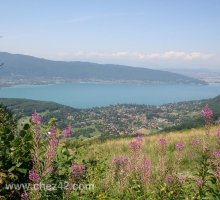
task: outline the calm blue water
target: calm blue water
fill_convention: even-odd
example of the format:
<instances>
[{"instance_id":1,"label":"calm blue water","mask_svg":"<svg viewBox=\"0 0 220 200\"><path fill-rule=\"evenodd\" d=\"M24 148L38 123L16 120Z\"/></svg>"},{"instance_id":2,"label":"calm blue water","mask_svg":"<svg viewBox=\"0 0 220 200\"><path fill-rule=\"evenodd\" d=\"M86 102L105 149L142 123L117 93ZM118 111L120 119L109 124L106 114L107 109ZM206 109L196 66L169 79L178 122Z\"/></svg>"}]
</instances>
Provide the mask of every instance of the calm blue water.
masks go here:
<instances>
[{"instance_id":1,"label":"calm blue water","mask_svg":"<svg viewBox=\"0 0 220 200\"><path fill-rule=\"evenodd\" d=\"M154 105L158 105L166 103L171 103L179 101L191 100L195 100L214 97L220 94L220 85L207 85L203 86L193 85L169 85L147 84L110 84L78 83L71 83L67 84L44 85L32 86L19 86L4 88L0 88L0 97L15 98L25 98L39 100L43 100L52 101L66 105L78 108L89 108L99 106L104 106L122 103L149 104Z\"/></svg>"}]
</instances>

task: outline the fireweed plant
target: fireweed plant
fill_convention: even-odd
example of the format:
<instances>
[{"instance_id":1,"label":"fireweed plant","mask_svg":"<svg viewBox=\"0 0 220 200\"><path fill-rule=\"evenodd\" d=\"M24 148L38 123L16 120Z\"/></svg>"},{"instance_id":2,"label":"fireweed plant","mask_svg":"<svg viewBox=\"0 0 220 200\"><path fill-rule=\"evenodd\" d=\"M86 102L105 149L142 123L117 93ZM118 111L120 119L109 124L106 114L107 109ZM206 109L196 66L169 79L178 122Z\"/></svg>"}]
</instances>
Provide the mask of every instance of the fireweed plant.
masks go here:
<instances>
[{"instance_id":1,"label":"fireweed plant","mask_svg":"<svg viewBox=\"0 0 220 200\"><path fill-rule=\"evenodd\" d=\"M59 177L62 173L62 169L59 169L59 165L57 161L57 155L59 151L64 155L67 150L65 144L60 145L61 141L71 136L71 125L69 124L66 129L61 132L56 126L55 122L52 122L50 127L45 129L43 126L41 117L36 113L32 113L31 124L32 142L33 146L31 152L33 166L29 173L29 180L31 184L29 191L25 191L21 196L21 199L37 199L46 199L50 196L53 199L53 192L57 198L61 195L56 194L58 188L56 188L58 185L53 182L54 177ZM67 180L66 184L63 183L61 190L62 196L68 199L71 192L73 188L73 184L75 184L85 172L85 166L82 164L72 163L72 165L68 167L68 171L65 171ZM67 160L72 161L73 160L71 156L69 157L66 156ZM59 146L63 147L59 150ZM52 185L57 186L52 188Z\"/></svg>"}]
</instances>

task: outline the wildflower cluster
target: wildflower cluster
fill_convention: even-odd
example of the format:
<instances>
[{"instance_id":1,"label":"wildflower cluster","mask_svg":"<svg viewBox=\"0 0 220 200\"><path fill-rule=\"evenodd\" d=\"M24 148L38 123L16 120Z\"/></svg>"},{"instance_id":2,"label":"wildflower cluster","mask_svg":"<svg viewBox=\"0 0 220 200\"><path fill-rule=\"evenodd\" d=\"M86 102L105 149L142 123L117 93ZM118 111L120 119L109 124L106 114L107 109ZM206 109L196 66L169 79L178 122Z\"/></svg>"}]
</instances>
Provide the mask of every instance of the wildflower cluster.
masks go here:
<instances>
[{"instance_id":1,"label":"wildflower cluster","mask_svg":"<svg viewBox=\"0 0 220 200\"><path fill-rule=\"evenodd\" d=\"M117 166L125 165L128 164L128 160L129 162L128 157L124 156L119 157L117 156L113 158L113 163Z\"/></svg>"},{"instance_id":2,"label":"wildflower cluster","mask_svg":"<svg viewBox=\"0 0 220 200\"><path fill-rule=\"evenodd\" d=\"M40 177L33 169L29 171L29 180L33 181L34 182L38 182L40 179Z\"/></svg>"},{"instance_id":3,"label":"wildflower cluster","mask_svg":"<svg viewBox=\"0 0 220 200\"><path fill-rule=\"evenodd\" d=\"M161 138L159 139L159 143L162 147L166 145L167 145L167 140L165 138Z\"/></svg>"},{"instance_id":4,"label":"wildflower cluster","mask_svg":"<svg viewBox=\"0 0 220 200\"><path fill-rule=\"evenodd\" d=\"M203 117L206 123L207 124L211 122L213 117L213 112L208 106L207 104L203 109L201 113L201 114Z\"/></svg>"},{"instance_id":5,"label":"wildflower cluster","mask_svg":"<svg viewBox=\"0 0 220 200\"><path fill-rule=\"evenodd\" d=\"M135 139L128 143L129 153L125 156L117 156L113 157L112 162L112 168L113 172L112 173L114 182L115 181L119 183L121 188L130 187L127 185L132 184L137 184L137 187L141 187L144 191L150 181L151 175L151 162L148 158L143 152L141 148L142 144L144 141L144 136L142 135L138 135Z\"/></svg>"},{"instance_id":6,"label":"wildflower cluster","mask_svg":"<svg viewBox=\"0 0 220 200\"><path fill-rule=\"evenodd\" d=\"M29 200L29 196L28 193L24 192L21 194L21 200Z\"/></svg>"},{"instance_id":7,"label":"wildflower cluster","mask_svg":"<svg viewBox=\"0 0 220 200\"><path fill-rule=\"evenodd\" d=\"M85 165L81 164L72 164L72 166L70 168L71 172L73 175L75 179L79 179L85 172Z\"/></svg>"},{"instance_id":8,"label":"wildflower cluster","mask_svg":"<svg viewBox=\"0 0 220 200\"><path fill-rule=\"evenodd\" d=\"M59 141L64 138L71 136L71 126L69 125L63 130L61 135L58 134L59 132L55 125L51 126L46 134L42 134L42 131L46 131L42 127L42 118L36 113L37 112L33 113L31 118L32 124L31 128L32 132L32 137L33 145L31 153L32 157L33 166L29 173L29 180L34 184L46 181L50 178L52 178L52 174L58 169L54 164L56 158ZM22 194L21 199L42 199L41 191L36 190L30 186L30 191ZM74 176L77 177L80 175L85 168L83 166L77 165L72 166Z\"/></svg>"},{"instance_id":9,"label":"wildflower cluster","mask_svg":"<svg viewBox=\"0 0 220 200\"><path fill-rule=\"evenodd\" d=\"M66 127L68 128L66 128L62 131L62 135L64 138L72 136L71 135L71 125L70 124Z\"/></svg>"},{"instance_id":10,"label":"wildflower cluster","mask_svg":"<svg viewBox=\"0 0 220 200\"><path fill-rule=\"evenodd\" d=\"M32 114L32 118L31 119L34 124L36 124L40 125L42 122L42 120L40 116L36 113L36 112Z\"/></svg>"},{"instance_id":11,"label":"wildflower cluster","mask_svg":"<svg viewBox=\"0 0 220 200\"><path fill-rule=\"evenodd\" d=\"M130 147L134 150L136 150L140 149L141 143L138 139L134 141L132 141L129 143Z\"/></svg>"},{"instance_id":12,"label":"wildflower cluster","mask_svg":"<svg viewBox=\"0 0 220 200\"><path fill-rule=\"evenodd\" d=\"M185 146L183 142L177 142L175 146L177 151L182 151L183 150Z\"/></svg>"}]
</instances>

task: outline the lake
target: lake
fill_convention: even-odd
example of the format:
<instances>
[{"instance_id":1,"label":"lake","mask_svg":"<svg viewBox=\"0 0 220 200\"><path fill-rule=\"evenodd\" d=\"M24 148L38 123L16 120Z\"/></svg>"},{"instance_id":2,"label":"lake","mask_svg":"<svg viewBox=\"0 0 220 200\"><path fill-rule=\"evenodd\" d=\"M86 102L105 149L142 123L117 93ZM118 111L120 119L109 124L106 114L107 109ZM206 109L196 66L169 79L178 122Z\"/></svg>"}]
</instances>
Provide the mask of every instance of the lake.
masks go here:
<instances>
[{"instance_id":1,"label":"lake","mask_svg":"<svg viewBox=\"0 0 220 200\"><path fill-rule=\"evenodd\" d=\"M167 103L172 103L180 101L195 100L210 98L214 97L220 94L220 84L210 85L180 85L158 84L129 84L111 83L107 84L103 83L66 83L64 84L42 85L26 85L10 87L0 88L0 97L5 98L26 98L30 99L52 101L77 108L87 108L105 106L124 103L141 104L159 105Z\"/></svg>"}]
</instances>

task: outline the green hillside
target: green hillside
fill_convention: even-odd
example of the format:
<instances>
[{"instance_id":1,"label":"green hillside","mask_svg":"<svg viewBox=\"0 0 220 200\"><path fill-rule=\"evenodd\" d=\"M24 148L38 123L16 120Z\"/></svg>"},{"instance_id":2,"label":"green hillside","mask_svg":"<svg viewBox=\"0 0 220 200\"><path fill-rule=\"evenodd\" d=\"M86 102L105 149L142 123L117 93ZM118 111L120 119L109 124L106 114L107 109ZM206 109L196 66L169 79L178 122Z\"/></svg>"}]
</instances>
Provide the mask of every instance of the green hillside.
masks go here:
<instances>
[{"instance_id":1,"label":"green hillside","mask_svg":"<svg viewBox=\"0 0 220 200\"><path fill-rule=\"evenodd\" d=\"M39 112L42 116L44 121L48 122L50 118L56 118L57 120L58 126L62 128L66 126L70 118L74 127L76 137L82 136L87 137L91 137L99 135L102 137L109 137L125 135L131 135L139 133L150 134L165 131L188 129L202 126L203 122L200 113L203 107L207 104L214 110L214 118L216 121L220 113L220 96L211 99L195 101L182 102L157 106L143 105L127 104L117 105L87 109L78 109L52 102L31 100L27 99L10 99L4 98L0 99L0 102L8 107L21 122L26 122L34 111Z\"/></svg>"}]
</instances>

